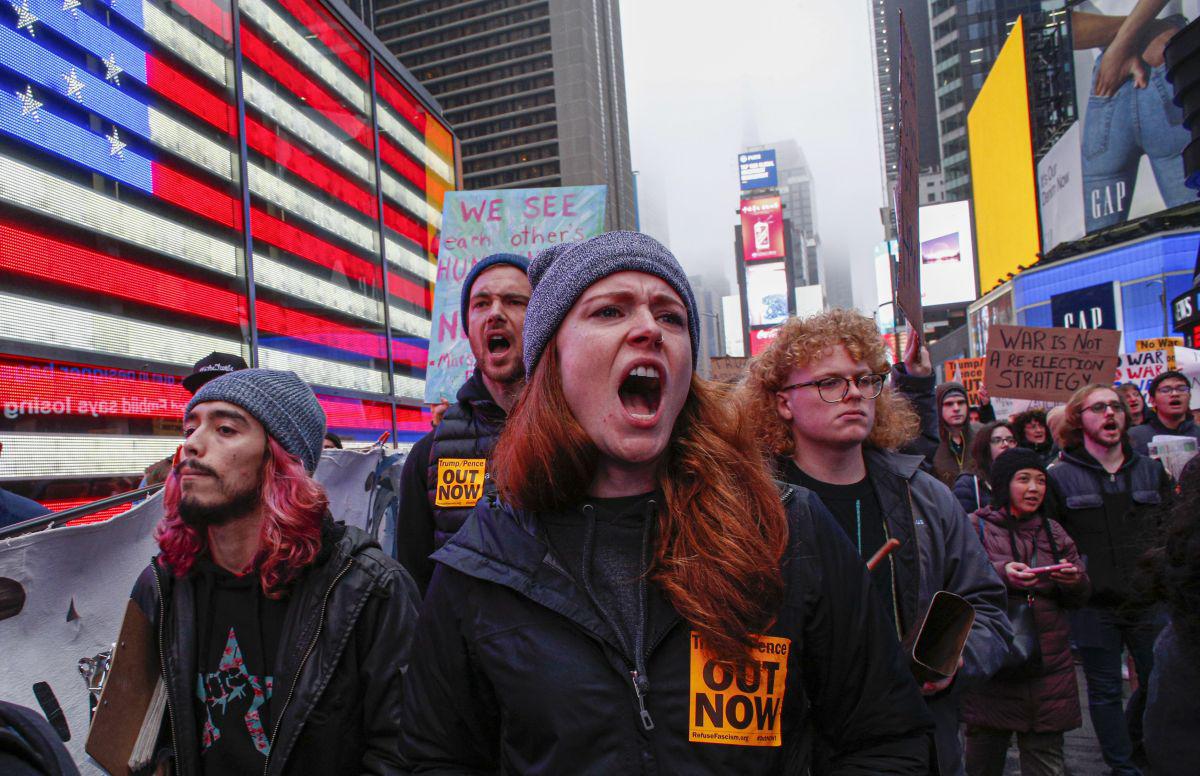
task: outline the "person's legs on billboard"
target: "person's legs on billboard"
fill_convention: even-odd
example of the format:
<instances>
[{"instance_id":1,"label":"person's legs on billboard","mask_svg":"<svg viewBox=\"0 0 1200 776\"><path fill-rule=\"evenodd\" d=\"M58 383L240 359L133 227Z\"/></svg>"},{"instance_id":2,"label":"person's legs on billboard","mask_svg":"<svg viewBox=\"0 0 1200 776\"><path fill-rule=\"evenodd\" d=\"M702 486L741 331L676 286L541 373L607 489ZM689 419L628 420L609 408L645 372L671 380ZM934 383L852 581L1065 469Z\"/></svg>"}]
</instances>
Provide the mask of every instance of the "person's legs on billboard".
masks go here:
<instances>
[{"instance_id":1,"label":"person's legs on billboard","mask_svg":"<svg viewBox=\"0 0 1200 776\"><path fill-rule=\"evenodd\" d=\"M1130 80L1124 83L1109 97L1090 96L1084 117L1081 147L1081 161L1084 196L1085 228L1088 233L1123 222L1128 219L1128 210L1142 149L1138 147L1134 123L1135 84ZM1098 68L1102 57L1095 62Z\"/></svg>"},{"instance_id":2,"label":"person's legs on billboard","mask_svg":"<svg viewBox=\"0 0 1200 776\"><path fill-rule=\"evenodd\" d=\"M1152 68L1147 89L1138 90L1137 101L1141 145L1150 160L1159 191L1166 206L1174 207L1195 201L1195 193L1185 185L1185 173L1181 154L1190 140L1190 133L1182 124L1183 110L1173 102L1171 85L1165 80L1165 65Z\"/></svg>"}]
</instances>

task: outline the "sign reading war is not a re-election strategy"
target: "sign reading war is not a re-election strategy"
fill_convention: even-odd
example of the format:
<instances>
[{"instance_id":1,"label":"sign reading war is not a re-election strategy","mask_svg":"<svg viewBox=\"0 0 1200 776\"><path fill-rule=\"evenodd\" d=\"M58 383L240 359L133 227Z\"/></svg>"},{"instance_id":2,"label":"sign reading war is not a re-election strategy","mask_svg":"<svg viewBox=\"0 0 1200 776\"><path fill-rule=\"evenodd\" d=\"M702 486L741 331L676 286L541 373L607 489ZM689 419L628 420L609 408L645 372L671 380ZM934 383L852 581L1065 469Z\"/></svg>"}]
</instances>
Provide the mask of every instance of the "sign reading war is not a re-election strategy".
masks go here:
<instances>
[{"instance_id":1,"label":"sign reading war is not a re-election strategy","mask_svg":"<svg viewBox=\"0 0 1200 776\"><path fill-rule=\"evenodd\" d=\"M434 404L444 399L454 401L458 390L474 370L475 363L460 316L460 298L463 281L474 265L487 256L498 253L513 253L531 257L550 245L585 240L600 234L604 227L607 186L585 186L485 191L451 191L445 196L426 374L425 403Z\"/></svg>"},{"instance_id":2,"label":"sign reading war is not a re-election strategy","mask_svg":"<svg viewBox=\"0 0 1200 776\"><path fill-rule=\"evenodd\" d=\"M1065 402L1078 389L1090 383L1111 384L1119 362L1118 354L1122 333L1114 330L1035 327L994 324L988 329L988 345L985 368L985 384L991 396L1016 399L1036 399Z\"/></svg>"}]
</instances>

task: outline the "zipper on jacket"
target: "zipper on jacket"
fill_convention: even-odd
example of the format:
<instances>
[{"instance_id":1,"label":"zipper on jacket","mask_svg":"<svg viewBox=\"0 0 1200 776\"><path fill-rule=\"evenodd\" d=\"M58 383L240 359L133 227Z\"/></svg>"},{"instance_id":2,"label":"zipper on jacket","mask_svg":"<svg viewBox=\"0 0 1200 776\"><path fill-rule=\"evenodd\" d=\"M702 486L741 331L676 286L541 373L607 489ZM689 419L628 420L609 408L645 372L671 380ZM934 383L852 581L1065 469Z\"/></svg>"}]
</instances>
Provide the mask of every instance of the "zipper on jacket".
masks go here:
<instances>
[{"instance_id":1,"label":"zipper on jacket","mask_svg":"<svg viewBox=\"0 0 1200 776\"><path fill-rule=\"evenodd\" d=\"M270 748L264 762L263 775L267 775L271 756L275 750L278 734L287 708L293 698L303 668L315 647L322 630L329 598L335 586L348 571L355 561L350 557L331 583L324 596L321 607L317 626L312 639L301 661L297 667L289 692L276 720L274 731L269 741Z\"/></svg>"},{"instance_id":2,"label":"zipper on jacket","mask_svg":"<svg viewBox=\"0 0 1200 776\"><path fill-rule=\"evenodd\" d=\"M655 726L650 714L646 708L644 698L645 694L648 690L648 680L635 669L630 672L633 687L639 707L639 711L642 724L645 730L649 731L653 730Z\"/></svg>"},{"instance_id":3,"label":"zipper on jacket","mask_svg":"<svg viewBox=\"0 0 1200 776\"><path fill-rule=\"evenodd\" d=\"M156 562L152 560L151 566L154 574L159 606L158 644L160 653L160 669L167 697L167 704L172 750L175 755L177 768L180 773L184 772L178 750L170 682L166 668L164 642L165 618L165 605L159 573Z\"/></svg>"}]
</instances>

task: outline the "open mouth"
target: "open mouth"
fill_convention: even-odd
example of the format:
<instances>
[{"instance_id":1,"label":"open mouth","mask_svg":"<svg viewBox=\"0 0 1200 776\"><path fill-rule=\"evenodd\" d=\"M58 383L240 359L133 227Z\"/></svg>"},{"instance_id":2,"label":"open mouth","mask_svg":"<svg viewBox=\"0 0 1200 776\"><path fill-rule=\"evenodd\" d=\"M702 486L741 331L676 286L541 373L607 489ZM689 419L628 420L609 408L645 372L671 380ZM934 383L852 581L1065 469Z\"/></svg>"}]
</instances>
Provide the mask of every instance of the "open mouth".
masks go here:
<instances>
[{"instance_id":1,"label":"open mouth","mask_svg":"<svg viewBox=\"0 0 1200 776\"><path fill-rule=\"evenodd\" d=\"M1110 420L1103 423L1101 427L1103 431L1119 431L1119 427L1118 423L1114 420Z\"/></svg>"},{"instance_id":2,"label":"open mouth","mask_svg":"<svg viewBox=\"0 0 1200 776\"><path fill-rule=\"evenodd\" d=\"M661 402L662 390L661 378L658 369L652 366L639 366L632 369L620 385L618 393L623 406L630 416L639 420L651 420L656 416Z\"/></svg>"},{"instance_id":3,"label":"open mouth","mask_svg":"<svg viewBox=\"0 0 1200 776\"><path fill-rule=\"evenodd\" d=\"M512 345L506 336L499 334L493 334L487 337L487 346L489 354L496 355L501 355L508 352Z\"/></svg>"}]
</instances>

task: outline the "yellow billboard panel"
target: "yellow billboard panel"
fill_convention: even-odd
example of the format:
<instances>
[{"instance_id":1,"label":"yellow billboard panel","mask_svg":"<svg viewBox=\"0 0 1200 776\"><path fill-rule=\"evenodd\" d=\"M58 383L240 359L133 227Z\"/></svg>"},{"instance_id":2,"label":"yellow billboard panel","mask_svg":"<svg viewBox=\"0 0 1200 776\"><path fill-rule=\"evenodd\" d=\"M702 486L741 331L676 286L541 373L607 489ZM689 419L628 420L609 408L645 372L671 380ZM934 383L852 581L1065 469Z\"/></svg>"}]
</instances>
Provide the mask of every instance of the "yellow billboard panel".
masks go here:
<instances>
[{"instance_id":1,"label":"yellow billboard panel","mask_svg":"<svg viewBox=\"0 0 1200 776\"><path fill-rule=\"evenodd\" d=\"M1030 122L1023 23L1018 19L969 112L967 122L972 185L974 198L980 294L986 293L1005 280L1009 273L1017 274L1020 266L1030 266L1036 261L1040 246L1036 181Z\"/></svg>"}]
</instances>

